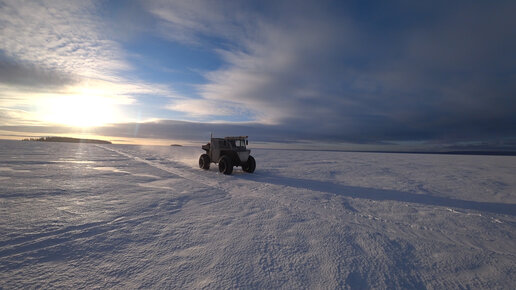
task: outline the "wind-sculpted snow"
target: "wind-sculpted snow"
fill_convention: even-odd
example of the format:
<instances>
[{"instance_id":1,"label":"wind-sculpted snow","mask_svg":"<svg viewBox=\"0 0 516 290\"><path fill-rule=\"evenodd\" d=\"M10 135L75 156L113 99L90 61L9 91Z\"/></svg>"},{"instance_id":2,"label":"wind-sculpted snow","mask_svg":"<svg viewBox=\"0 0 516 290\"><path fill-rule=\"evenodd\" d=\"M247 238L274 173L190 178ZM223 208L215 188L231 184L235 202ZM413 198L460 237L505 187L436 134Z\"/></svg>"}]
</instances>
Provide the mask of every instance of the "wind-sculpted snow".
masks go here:
<instances>
[{"instance_id":1,"label":"wind-sculpted snow","mask_svg":"<svg viewBox=\"0 0 516 290\"><path fill-rule=\"evenodd\" d=\"M0 141L0 288L163 288L326 288L516 288L516 244L516 157L469 156L264 150L251 150L257 161L256 173L248 174L237 168L231 177L218 173L214 165L207 172L197 168L200 147L161 147Z\"/></svg>"}]
</instances>

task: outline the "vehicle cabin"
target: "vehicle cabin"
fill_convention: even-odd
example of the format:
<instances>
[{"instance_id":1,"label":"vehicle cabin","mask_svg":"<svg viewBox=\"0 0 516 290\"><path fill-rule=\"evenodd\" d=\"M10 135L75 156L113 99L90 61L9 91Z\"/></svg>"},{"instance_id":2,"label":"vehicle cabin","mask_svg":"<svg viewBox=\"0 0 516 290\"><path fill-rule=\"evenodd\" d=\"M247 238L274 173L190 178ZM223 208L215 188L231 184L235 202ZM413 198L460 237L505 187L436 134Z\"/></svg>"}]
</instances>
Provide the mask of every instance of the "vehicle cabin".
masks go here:
<instances>
[{"instance_id":1,"label":"vehicle cabin","mask_svg":"<svg viewBox=\"0 0 516 290\"><path fill-rule=\"evenodd\" d=\"M202 146L202 149L206 151L206 154L201 155L199 162L199 166L204 169L209 169L209 163L219 163L219 170L225 169L222 171L226 174L231 174L233 166L241 166L244 171L252 173L255 168L255 160L250 154L250 150L245 147L248 145L248 136L229 136L231 137L219 138L211 138L209 143Z\"/></svg>"}]
</instances>

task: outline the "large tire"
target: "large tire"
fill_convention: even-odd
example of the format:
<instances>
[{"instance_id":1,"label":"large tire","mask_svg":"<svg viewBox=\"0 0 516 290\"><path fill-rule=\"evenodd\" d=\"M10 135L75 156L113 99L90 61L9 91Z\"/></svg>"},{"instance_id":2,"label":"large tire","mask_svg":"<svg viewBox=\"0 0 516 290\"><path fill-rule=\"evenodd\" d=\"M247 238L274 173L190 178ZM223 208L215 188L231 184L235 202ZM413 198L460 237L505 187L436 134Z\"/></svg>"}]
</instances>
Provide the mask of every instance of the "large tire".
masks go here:
<instances>
[{"instance_id":1,"label":"large tire","mask_svg":"<svg viewBox=\"0 0 516 290\"><path fill-rule=\"evenodd\" d=\"M254 158L255 157L249 156L247 162L242 165L243 172L244 171L249 173L253 173L255 170L256 166L256 162Z\"/></svg>"},{"instance_id":2,"label":"large tire","mask_svg":"<svg viewBox=\"0 0 516 290\"><path fill-rule=\"evenodd\" d=\"M199 167L202 169L208 170L210 167L210 159L208 155L206 154L202 154L199 159Z\"/></svg>"},{"instance_id":3,"label":"large tire","mask_svg":"<svg viewBox=\"0 0 516 290\"><path fill-rule=\"evenodd\" d=\"M224 156L222 157L221 157L218 163L219 168L219 172L220 172L226 175L230 175L232 173L233 169L233 165L231 160L228 156Z\"/></svg>"}]
</instances>

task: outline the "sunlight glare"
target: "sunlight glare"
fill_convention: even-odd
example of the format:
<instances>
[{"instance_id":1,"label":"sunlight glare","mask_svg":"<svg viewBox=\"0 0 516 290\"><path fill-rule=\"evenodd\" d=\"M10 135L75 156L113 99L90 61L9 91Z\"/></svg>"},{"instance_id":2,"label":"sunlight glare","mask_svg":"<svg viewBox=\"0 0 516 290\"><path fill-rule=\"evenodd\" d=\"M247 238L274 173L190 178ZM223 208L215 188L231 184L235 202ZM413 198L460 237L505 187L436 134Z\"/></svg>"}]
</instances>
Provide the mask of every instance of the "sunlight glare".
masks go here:
<instances>
[{"instance_id":1,"label":"sunlight glare","mask_svg":"<svg viewBox=\"0 0 516 290\"><path fill-rule=\"evenodd\" d=\"M40 114L45 121L49 122L78 127L94 127L116 122L118 120L118 116L114 101L107 97L103 97L91 95L85 95L79 94L77 95L54 96L44 100L40 106Z\"/></svg>"}]
</instances>

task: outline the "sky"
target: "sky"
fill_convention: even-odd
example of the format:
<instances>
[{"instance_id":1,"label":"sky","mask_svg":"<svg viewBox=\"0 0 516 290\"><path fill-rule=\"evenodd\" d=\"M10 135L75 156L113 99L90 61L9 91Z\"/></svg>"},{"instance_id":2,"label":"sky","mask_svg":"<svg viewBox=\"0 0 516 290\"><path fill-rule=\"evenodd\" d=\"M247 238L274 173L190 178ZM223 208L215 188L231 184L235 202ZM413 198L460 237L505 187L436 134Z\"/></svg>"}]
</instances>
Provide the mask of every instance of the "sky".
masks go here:
<instances>
[{"instance_id":1,"label":"sky","mask_svg":"<svg viewBox=\"0 0 516 290\"><path fill-rule=\"evenodd\" d=\"M93 136L119 143L157 144L194 144L205 142L210 136L249 135L251 143L267 146L364 150L446 150L451 149L516 150L516 34L515 1L176 1L40 1L0 0L0 138L11 139L39 136Z\"/></svg>"}]
</instances>

